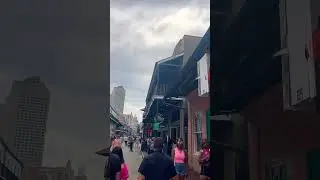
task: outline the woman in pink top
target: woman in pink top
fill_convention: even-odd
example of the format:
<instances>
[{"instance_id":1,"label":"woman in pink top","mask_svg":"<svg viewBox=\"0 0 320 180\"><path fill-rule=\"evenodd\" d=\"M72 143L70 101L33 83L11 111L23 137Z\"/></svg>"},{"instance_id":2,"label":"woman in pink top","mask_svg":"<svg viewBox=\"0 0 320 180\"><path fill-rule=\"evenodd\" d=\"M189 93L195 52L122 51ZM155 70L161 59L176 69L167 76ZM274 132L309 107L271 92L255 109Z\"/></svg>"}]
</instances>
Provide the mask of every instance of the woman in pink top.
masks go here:
<instances>
[{"instance_id":1,"label":"woman in pink top","mask_svg":"<svg viewBox=\"0 0 320 180\"><path fill-rule=\"evenodd\" d=\"M172 151L172 155L174 162L175 167L178 177L179 180L184 180L186 178L187 172L187 154L184 149L183 140L182 138L179 138L175 148Z\"/></svg>"}]
</instances>

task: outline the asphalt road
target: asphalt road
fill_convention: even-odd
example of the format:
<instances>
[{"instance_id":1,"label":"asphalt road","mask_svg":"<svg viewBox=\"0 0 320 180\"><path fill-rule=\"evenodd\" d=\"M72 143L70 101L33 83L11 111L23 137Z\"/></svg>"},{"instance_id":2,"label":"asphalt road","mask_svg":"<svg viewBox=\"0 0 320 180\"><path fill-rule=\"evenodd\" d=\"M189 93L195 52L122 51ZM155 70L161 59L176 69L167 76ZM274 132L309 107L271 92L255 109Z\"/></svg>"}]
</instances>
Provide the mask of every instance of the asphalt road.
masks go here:
<instances>
[{"instance_id":1,"label":"asphalt road","mask_svg":"<svg viewBox=\"0 0 320 180\"><path fill-rule=\"evenodd\" d=\"M142 160L142 158L140 154L140 152L130 152L128 148L124 146L123 147L123 151L125 160L129 170L129 180L136 180L137 177L139 173L138 174L138 169L140 164Z\"/></svg>"}]
</instances>

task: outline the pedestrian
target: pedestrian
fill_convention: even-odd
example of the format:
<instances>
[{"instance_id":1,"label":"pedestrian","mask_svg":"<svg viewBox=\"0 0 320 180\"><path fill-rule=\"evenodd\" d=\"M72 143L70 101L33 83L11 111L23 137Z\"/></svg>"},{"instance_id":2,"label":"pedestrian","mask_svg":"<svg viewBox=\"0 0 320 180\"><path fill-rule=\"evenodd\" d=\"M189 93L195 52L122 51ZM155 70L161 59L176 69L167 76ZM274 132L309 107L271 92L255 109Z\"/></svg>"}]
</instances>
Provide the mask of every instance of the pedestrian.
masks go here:
<instances>
[{"instance_id":1,"label":"pedestrian","mask_svg":"<svg viewBox=\"0 0 320 180\"><path fill-rule=\"evenodd\" d=\"M128 138L126 135L124 138L125 146L127 146Z\"/></svg>"},{"instance_id":2,"label":"pedestrian","mask_svg":"<svg viewBox=\"0 0 320 180\"><path fill-rule=\"evenodd\" d=\"M140 174L137 179L138 180L166 180L177 179L177 174L174 165L173 161L162 152L163 146L163 141L161 138L157 138L155 139L154 140L154 152L143 159L138 170Z\"/></svg>"},{"instance_id":3,"label":"pedestrian","mask_svg":"<svg viewBox=\"0 0 320 180\"><path fill-rule=\"evenodd\" d=\"M108 180L122 180L120 179L121 167L121 161L120 157L116 154L117 149L121 147L114 147L112 151L109 155L108 163L105 171L108 172L105 175L105 179Z\"/></svg>"},{"instance_id":4,"label":"pedestrian","mask_svg":"<svg viewBox=\"0 0 320 180\"><path fill-rule=\"evenodd\" d=\"M146 157L148 153L147 154L148 150L148 147L147 142L144 138L141 143L141 150L142 158Z\"/></svg>"},{"instance_id":5,"label":"pedestrian","mask_svg":"<svg viewBox=\"0 0 320 180\"><path fill-rule=\"evenodd\" d=\"M113 149L115 147L121 147L121 141L120 137L114 137L114 140L112 141L112 145Z\"/></svg>"},{"instance_id":6,"label":"pedestrian","mask_svg":"<svg viewBox=\"0 0 320 180\"><path fill-rule=\"evenodd\" d=\"M148 154L152 154L154 151L154 138L150 139L150 141L148 149Z\"/></svg>"},{"instance_id":7,"label":"pedestrian","mask_svg":"<svg viewBox=\"0 0 320 180\"><path fill-rule=\"evenodd\" d=\"M121 163L121 169L120 176L120 180L128 180L129 176L129 173L128 168L124 160L123 152L121 147L115 147L112 152L113 153L119 156Z\"/></svg>"},{"instance_id":8,"label":"pedestrian","mask_svg":"<svg viewBox=\"0 0 320 180\"><path fill-rule=\"evenodd\" d=\"M130 136L128 140L129 144L130 152L133 152L133 138Z\"/></svg>"},{"instance_id":9,"label":"pedestrian","mask_svg":"<svg viewBox=\"0 0 320 180\"><path fill-rule=\"evenodd\" d=\"M112 150L112 142L113 142L115 138L113 135L110 140L111 144L110 146L109 144L109 147L103 149L96 152L96 154L108 157L110 153Z\"/></svg>"},{"instance_id":10,"label":"pedestrian","mask_svg":"<svg viewBox=\"0 0 320 180\"><path fill-rule=\"evenodd\" d=\"M201 165L201 169L200 178L202 180L210 180L210 155L211 151L209 143L205 140L203 140L200 152L199 159L199 164Z\"/></svg>"},{"instance_id":11,"label":"pedestrian","mask_svg":"<svg viewBox=\"0 0 320 180\"><path fill-rule=\"evenodd\" d=\"M172 153L171 157L173 158L175 167L178 177L179 180L183 180L186 178L187 172L187 154L184 149L184 142L182 138L179 138L177 142L176 146L173 150L172 148Z\"/></svg>"},{"instance_id":12,"label":"pedestrian","mask_svg":"<svg viewBox=\"0 0 320 180\"><path fill-rule=\"evenodd\" d=\"M168 138L168 142L167 145L168 143L167 151L167 155L170 156L171 156L172 149L173 141L171 137Z\"/></svg>"}]
</instances>

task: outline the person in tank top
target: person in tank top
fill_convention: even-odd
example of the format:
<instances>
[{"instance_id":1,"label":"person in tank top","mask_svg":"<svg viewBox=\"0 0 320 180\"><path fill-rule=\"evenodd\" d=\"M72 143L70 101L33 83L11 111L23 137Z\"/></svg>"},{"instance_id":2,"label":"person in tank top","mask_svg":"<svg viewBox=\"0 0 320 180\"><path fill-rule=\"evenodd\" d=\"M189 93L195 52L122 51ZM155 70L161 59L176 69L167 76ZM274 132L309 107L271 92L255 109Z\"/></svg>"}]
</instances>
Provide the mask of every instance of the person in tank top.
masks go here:
<instances>
[{"instance_id":1,"label":"person in tank top","mask_svg":"<svg viewBox=\"0 0 320 180\"><path fill-rule=\"evenodd\" d=\"M183 180L186 178L187 174L187 154L184 149L184 142L182 138L179 138L176 144L176 148L175 146L172 150L172 156L174 163L175 167L178 177L179 180Z\"/></svg>"}]
</instances>

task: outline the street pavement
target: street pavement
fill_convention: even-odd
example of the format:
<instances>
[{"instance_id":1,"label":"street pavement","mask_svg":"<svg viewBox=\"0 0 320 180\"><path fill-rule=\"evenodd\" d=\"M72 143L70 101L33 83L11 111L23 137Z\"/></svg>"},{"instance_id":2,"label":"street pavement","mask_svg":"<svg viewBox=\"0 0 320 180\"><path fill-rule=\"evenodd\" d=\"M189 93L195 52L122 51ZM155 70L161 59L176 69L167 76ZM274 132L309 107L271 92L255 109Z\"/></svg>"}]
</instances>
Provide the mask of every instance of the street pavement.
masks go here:
<instances>
[{"instance_id":1,"label":"street pavement","mask_svg":"<svg viewBox=\"0 0 320 180\"><path fill-rule=\"evenodd\" d=\"M138 169L140 164L142 160L142 158L139 151L130 152L128 147L123 146L123 150L124 156L125 161L128 167L129 173L129 180L136 180L137 177L139 173L138 174Z\"/></svg>"},{"instance_id":2,"label":"street pavement","mask_svg":"<svg viewBox=\"0 0 320 180\"><path fill-rule=\"evenodd\" d=\"M139 175L138 170L140 164L142 160L142 157L139 150L135 150L134 152L130 152L128 147L124 147L126 146L124 145L122 146L125 160L128 167L129 173L129 179L127 180L136 180L137 176ZM189 169L188 172L188 180L200 180L199 174Z\"/></svg>"}]
</instances>

